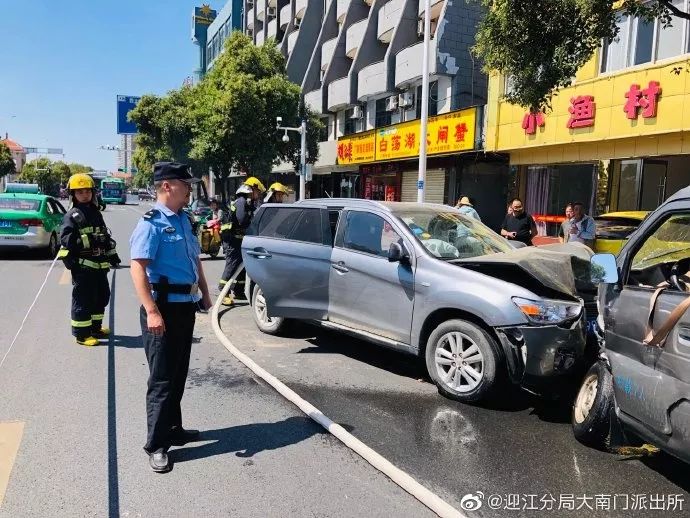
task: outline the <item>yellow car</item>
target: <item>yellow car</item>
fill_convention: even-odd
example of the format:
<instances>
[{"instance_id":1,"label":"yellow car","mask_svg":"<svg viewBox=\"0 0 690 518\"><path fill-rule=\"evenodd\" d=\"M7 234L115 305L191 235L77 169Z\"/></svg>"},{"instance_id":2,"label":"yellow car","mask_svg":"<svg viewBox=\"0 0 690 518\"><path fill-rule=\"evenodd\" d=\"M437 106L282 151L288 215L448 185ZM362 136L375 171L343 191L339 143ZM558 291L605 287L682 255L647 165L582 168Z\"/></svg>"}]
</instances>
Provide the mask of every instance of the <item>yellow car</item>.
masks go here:
<instances>
[{"instance_id":1,"label":"yellow car","mask_svg":"<svg viewBox=\"0 0 690 518\"><path fill-rule=\"evenodd\" d=\"M649 213L648 211L628 211L624 212L613 212L604 214L594 218L596 225L596 237L593 250L597 253L610 253L617 255L620 251L631 233L636 229Z\"/></svg>"}]
</instances>

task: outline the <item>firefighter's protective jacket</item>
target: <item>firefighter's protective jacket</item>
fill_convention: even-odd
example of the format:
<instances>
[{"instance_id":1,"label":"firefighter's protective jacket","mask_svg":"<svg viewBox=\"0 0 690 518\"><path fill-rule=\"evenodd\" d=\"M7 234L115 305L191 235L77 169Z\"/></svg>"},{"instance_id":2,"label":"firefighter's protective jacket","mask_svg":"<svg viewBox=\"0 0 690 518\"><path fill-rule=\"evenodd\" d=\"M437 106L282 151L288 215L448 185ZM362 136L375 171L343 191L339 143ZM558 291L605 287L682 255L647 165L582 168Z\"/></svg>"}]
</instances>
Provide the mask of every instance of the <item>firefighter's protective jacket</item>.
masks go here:
<instances>
[{"instance_id":1,"label":"firefighter's protective jacket","mask_svg":"<svg viewBox=\"0 0 690 518\"><path fill-rule=\"evenodd\" d=\"M79 204L69 210L64 216L60 232L60 238L61 248L58 255L68 269L79 268L89 270L108 270L111 266L115 266L121 262L116 250L116 243L112 238L109 230L106 226L101 213L96 205L90 204Z\"/></svg>"}]
</instances>

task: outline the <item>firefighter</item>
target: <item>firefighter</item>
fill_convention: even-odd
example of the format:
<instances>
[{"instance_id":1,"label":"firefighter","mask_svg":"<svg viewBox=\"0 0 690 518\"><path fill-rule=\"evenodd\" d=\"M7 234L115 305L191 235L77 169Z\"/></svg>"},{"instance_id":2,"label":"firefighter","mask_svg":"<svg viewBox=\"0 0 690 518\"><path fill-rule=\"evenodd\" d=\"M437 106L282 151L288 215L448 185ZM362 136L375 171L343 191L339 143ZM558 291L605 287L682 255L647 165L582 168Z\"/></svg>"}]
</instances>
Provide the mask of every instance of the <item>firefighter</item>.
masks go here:
<instances>
[{"instance_id":1,"label":"firefighter","mask_svg":"<svg viewBox=\"0 0 690 518\"><path fill-rule=\"evenodd\" d=\"M249 177L236 191L236 199L231 202L230 209L221 228L221 233L225 258L225 267L218 287L221 291L224 286L238 269L242 266L241 243L247 228L250 224L261 196L266 191L263 185L256 177ZM231 292L221 301L225 305L233 305L235 296L241 296L244 290L244 271L236 279L237 283Z\"/></svg>"},{"instance_id":2,"label":"firefighter","mask_svg":"<svg viewBox=\"0 0 690 518\"><path fill-rule=\"evenodd\" d=\"M285 198L288 194L288 188L280 182L275 182L269 187L268 192L264 200L264 203L283 203Z\"/></svg>"},{"instance_id":3,"label":"firefighter","mask_svg":"<svg viewBox=\"0 0 690 518\"><path fill-rule=\"evenodd\" d=\"M103 327L104 310L110 299L110 290L107 276L110 266L115 267L121 262L116 250L116 245L97 205L95 182L89 174L75 174L68 180L68 189L72 207L64 216L60 232L61 247L58 256L71 272L73 288L72 295L71 320L72 332L78 344L88 346L98 345L99 339L108 336L110 330Z\"/></svg>"}]
</instances>

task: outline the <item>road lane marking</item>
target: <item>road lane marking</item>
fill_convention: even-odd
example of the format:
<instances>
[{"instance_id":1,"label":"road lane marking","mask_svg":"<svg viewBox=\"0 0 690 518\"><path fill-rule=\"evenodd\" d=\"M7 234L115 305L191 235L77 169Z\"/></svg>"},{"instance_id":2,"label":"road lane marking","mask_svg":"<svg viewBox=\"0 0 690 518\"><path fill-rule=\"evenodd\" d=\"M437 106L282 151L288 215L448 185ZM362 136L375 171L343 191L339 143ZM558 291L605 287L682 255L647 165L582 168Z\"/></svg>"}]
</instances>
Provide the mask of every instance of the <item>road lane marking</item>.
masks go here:
<instances>
[{"instance_id":1,"label":"road lane marking","mask_svg":"<svg viewBox=\"0 0 690 518\"><path fill-rule=\"evenodd\" d=\"M59 285L66 285L70 283L71 281L71 275L70 271L66 268L65 268L59 280Z\"/></svg>"},{"instance_id":2,"label":"road lane marking","mask_svg":"<svg viewBox=\"0 0 690 518\"><path fill-rule=\"evenodd\" d=\"M23 434L24 426L24 422L0 422L0 508L1 508L9 481L11 473L19 448Z\"/></svg>"}]
</instances>

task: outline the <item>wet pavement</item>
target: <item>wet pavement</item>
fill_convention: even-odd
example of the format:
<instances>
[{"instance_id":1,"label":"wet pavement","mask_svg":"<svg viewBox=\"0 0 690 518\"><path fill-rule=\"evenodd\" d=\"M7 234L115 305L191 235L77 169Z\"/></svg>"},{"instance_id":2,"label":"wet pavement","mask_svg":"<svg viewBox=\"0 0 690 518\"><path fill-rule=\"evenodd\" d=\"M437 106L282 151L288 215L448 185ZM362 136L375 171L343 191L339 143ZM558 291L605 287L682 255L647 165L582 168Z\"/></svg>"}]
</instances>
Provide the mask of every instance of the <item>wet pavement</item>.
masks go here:
<instances>
[{"instance_id":1,"label":"wet pavement","mask_svg":"<svg viewBox=\"0 0 690 518\"><path fill-rule=\"evenodd\" d=\"M295 324L281 337L264 335L255 328L249 307L239 306L226 311L221 320L223 329L236 346L334 420L457 508L471 509L472 501L481 500L481 507L470 514L474 516L532 516L536 515L623 516L687 515L690 504L690 467L665 454L642 460L626 458L590 449L575 441L570 428L570 404L566 401L546 401L516 389L509 390L500 401L487 407L472 406L455 402L440 395L428 379L422 362L412 357L306 324Z\"/></svg>"}]
</instances>

